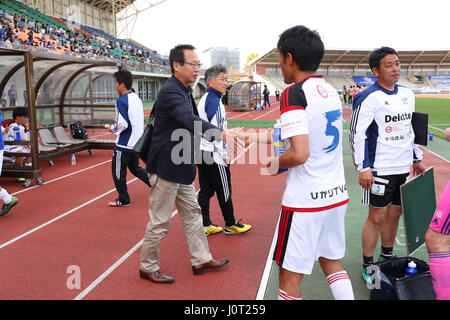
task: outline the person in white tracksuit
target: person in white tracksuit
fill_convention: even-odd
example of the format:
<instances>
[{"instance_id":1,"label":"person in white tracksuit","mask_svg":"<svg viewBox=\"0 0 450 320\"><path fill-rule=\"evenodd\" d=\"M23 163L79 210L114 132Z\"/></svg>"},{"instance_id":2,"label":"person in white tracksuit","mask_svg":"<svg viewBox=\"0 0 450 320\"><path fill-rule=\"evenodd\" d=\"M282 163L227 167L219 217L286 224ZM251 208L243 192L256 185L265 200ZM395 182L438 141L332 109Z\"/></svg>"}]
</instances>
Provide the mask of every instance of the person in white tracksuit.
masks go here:
<instances>
[{"instance_id":1,"label":"person in white tracksuit","mask_svg":"<svg viewBox=\"0 0 450 320\"><path fill-rule=\"evenodd\" d=\"M224 229L212 223L209 210L211 197L216 193L225 223L224 232L229 235L245 233L251 229L251 225L245 224L235 220L231 189L231 179L230 166L226 160L229 156L227 150L227 144L223 141L208 141L202 137L200 147L202 155L202 161L196 166L198 167L200 188L198 202L202 210L203 224L206 235L215 234L220 232ZM207 121L221 129L227 129L227 122L225 109L221 99L227 88L227 72L225 67L221 65L214 65L205 71L205 78L208 84L208 87L205 94L201 99L197 107L199 113L199 117Z\"/></svg>"},{"instance_id":2,"label":"person in white tracksuit","mask_svg":"<svg viewBox=\"0 0 450 320\"><path fill-rule=\"evenodd\" d=\"M369 60L369 65L377 80L372 86L355 96L349 134L350 145L355 166L359 174L359 183L363 188L363 203L369 204L369 214L362 231L363 264L362 273L364 280L368 283L372 282L373 268L367 268L374 264L373 258L374 252L378 239L381 234L381 253L378 260L382 261L394 257L393 250L399 219L402 213L400 194L400 187L407 179L412 164L414 175L425 173L425 168L421 161L423 157L422 152L414 142L414 133L411 122L412 115L415 110L415 98L411 90L397 84L400 76L400 64L397 52L393 48L383 47L372 51Z\"/></svg>"},{"instance_id":3,"label":"person in white tracksuit","mask_svg":"<svg viewBox=\"0 0 450 320\"><path fill-rule=\"evenodd\" d=\"M127 189L126 177L128 168L130 172L150 187L151 187L148 176L145 169L139 166L139 158L133 150L134 145L138 141L142 134L144 129L144 117L142 101L139 98L131 89L132 85L132 75L129 71L124 70L114 73L116 91L121 96L116 102L116 123L109 128L111 132L115 133L117 137L112 163L112 172L114 183L118 193L119 197L107 205L114 207L131 206L131 201Z\"/></svg>"}]
</instances>

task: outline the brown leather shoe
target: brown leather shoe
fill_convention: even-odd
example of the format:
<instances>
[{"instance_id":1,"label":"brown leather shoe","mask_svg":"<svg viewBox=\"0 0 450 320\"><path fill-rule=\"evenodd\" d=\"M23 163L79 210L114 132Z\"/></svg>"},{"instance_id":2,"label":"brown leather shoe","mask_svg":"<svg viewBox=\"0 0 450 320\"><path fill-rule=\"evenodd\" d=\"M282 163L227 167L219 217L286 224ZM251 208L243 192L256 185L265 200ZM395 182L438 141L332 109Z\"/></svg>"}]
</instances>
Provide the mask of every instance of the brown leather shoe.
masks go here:
<instances>
[{"instance_id":1,"label":"brown leather shoe","mask_svg":"<svg viewBox=\"0 0 450 320\"><path fill-rule=\"evenodd\" d=\"M160 270L156 270L158 271L148 273L141 270L140 269L139 276L140 274L140 278L149 280L156 283L172 283L174 282L174 278L166 275Z\"/></svg>"},{"instance_id":2,"label":"brown leather shoe","mask_svg":"<svg viewBox=\"0 0 450 320\"><path fill-rule=\"evenodd\" d=\"M216 270L222 267L228 263L230 259L224 259L217 261L214 259L200 265L194 266L192 266L192 268L194 275L198 275L202 274L206 271L212 270Z\"/></svg>"}]
</instances>

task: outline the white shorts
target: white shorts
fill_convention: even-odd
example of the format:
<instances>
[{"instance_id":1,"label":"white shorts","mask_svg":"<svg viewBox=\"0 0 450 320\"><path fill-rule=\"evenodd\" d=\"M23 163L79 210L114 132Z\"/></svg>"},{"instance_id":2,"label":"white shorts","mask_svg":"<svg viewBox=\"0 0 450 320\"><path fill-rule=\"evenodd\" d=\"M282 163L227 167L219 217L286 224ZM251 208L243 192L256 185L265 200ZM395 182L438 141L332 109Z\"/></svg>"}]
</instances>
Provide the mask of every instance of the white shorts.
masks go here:
<instances>
[{"instance_id":1,"label":"white shorts","mask_svg":"<svg viewBox=\"0 0 450 320\"><path fill-rule=\"evenodd\" d=\"M345 215L347 208L347 204L346 204L324 211L314 212L298 212L283 210L281 211L276 232L277 242L273 258L280 267L292 272L304 274L311 274L313 269L314 263L321 257L332 260L338 260L343 258L345 253Z\"/></svg>"}]
</instances>

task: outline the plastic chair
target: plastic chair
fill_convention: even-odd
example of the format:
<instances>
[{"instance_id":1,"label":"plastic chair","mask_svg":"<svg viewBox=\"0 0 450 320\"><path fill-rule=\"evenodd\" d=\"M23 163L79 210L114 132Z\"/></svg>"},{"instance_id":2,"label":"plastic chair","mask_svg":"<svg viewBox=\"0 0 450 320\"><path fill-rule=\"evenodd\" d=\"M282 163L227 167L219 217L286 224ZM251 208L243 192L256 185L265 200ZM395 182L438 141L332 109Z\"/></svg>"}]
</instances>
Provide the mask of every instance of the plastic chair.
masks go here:
<instances>
[{"instance_id":1,"label":"plastic chair","mask_svg":"<svg viewBox=\"0 0 450 320\"><path fill-rule=\"evenodd\" d=\"M75 139L67 136L65 129L61 126L58 126L53 128L57 142L61 143L74 144L80 144L85 142L85 140L79 139Z\"/></svg>"},{"instance_id":2,"label":"plastic chair","mask_svg":"<svg viewBox=\"0 0 450 320\"><path fill-rule=\"evenodd\" d=\"M54 137L52 135L49 129L44 128L38 130L39 136L44 146L49 146L64 147L69 146L72 144L70 143L63 143L56 141Z\"/></svg>"}]
</instances>

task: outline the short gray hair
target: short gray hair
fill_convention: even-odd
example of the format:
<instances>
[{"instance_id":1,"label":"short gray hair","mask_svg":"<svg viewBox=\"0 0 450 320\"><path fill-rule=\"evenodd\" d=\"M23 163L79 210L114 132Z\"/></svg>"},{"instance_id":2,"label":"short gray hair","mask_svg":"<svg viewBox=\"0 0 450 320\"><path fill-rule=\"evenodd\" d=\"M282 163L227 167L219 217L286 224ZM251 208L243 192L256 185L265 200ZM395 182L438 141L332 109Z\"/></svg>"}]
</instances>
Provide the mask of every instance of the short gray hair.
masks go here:
<instances>
[{"instance_id":1,"label":"short gray hair","mask_svg":"<svg viewBox=\"0 0 450 320\"><path fill-rule=\"evenodd\" d=\"M214 79L219 73L222 73L227 74L227 70L226 67L220 64L216 64L207 69L205 73L205 79L207 84L210 79Z\"/></svg>"}]
</instances>

